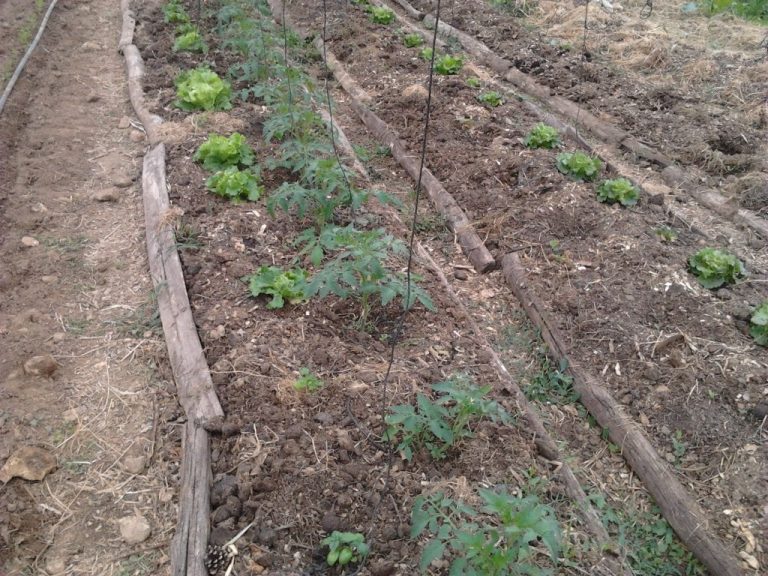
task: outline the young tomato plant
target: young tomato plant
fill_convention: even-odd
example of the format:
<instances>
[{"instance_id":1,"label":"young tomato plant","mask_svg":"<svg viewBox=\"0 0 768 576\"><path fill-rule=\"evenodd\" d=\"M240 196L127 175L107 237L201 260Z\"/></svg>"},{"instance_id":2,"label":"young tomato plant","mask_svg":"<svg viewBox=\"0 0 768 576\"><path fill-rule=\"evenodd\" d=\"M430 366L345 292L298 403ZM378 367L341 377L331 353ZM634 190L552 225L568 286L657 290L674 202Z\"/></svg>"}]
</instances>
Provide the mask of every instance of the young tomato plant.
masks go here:
<instances>
[{"instance_id":1,"label":"young tomato plant","mask_svg":"<svg viewBox=\"0 0 768 576\"><path fill-rule=\"evenodd\" d=\"M571 153L562 153L558 155L556 165L559 171L572 177L578 180L590 181L596 178L601 168L602 164L600 160L589 156L581 152L575 152Z\"/></svg>"},{"instance_id":2,"label":"young tomato plant","mask_svg":"<svg viewBox=\"0 0 768 576\"><path fill-rule=\"evenodd\" d=\"M492 91L482 93L477 97L478 101L491 107L497 107L503 104L503 100L502 96L498 92Z\"/></svg>"},{"instance_id":3,"label":"young tomato plant","mask_svg":"<svg viewBox=\"0 0 768 576\"><path fill-rule=\"evenodd\" d=\"M208 190L224 198L235 201L244 200L254 201L258 200L263 192L263 187L259 182L259 178L252 172L248 170L241 170L233 166L217 172L207 179L206 184Z\"/></svg>"},{"instance_id":4,"label":"young tomato plant","mask_svg":"<svg viewBox=\"0 0 768 576\"><path fill-rule=\"evenodd\" d=\"M605 203L619 203L623 206L631 206L637 204L639 197L639 193L636 187L628 180L624 178L610 179L603 182L597 189L597 196L599 201Z\"/></svg>"},{"instance_id":5,"label":"young tomato plant","mask_svg":"<svg viewBox=\"0 0 768 576\"><path fill-rule=\"evenodd\" d=\"M324 382L316 376L310 372L309 368L301 368L299 371L299 377L293 384L294 389L299 392L315 392L324 386Z\"/></svg>"},{"instance_id":6,"label":"young tomato plant","mask_svg":"<svg viewBox=\"0 0 768 576\"><path fill-rule=\"evenodd\" d=\"M699 282L704 288L711 289L719 288L725 284L732 283L747 274L742 262L735 256L727 252L706 246L690 257L688 263L689 269L697 278Z\"/></svg>"},{"instance_id":7,"label":"young tomato plant","mask_svg":"<svg viewBox=\"0 0 768 576\"><path fill-rule=\"evenodd\" d=\"M421 46L424 42L422 36L416 33L411 33L405 35L403 39L404 45L408 48L413 48Z\"/></svg>"},{"instance_id":8,"label":"young tomato plant","mask_svg":"<svg viewBox=\"0 0 768 576\"><path fill-rule=\"evenodd\" d=\"M447 554L449 558L451 575L516 576L541 576L552 574L551 570L539 567L539 561L533 561L537 555L533 546L540 542L549 553L551 562L555 565L560 551L562 536L554 511L549 507L540 503L536 496L519 497L510 495L504 490L498 491L484 489L477 491L484 505L479 511L442 493L417 497L412 510L411 525L411 538L417 538L427 531L434 536L422 551L419 567L422 573L427 571L431 563Z\"/></svg>"},{"instance_id":9,"label":"young tomato plant","mask_svg":"<svg viewBox=\"0 0 768 576\"><path fill-rule=\"evenodd\" d=\"M198 149L192 159L197 162L201 162L204 168L211 171L221 170L232 166L239 167L251 166L254 162L254 153L243 135L234 133L228 137L212 134Z\"/></svg>"},{"instance_id":10,"label":"young tomato plant","mask_svg":"<svg viewBox=\"0 0 768 576\"><path fill-rule=\"evenodd\" d=\"M435 72L441 75L457 75L463 66L463 59L460 57L447 54L437 58L435 62Z\"/></svg>"},{"instance_id":11,"label":"young tomato plant","mask_svg":"<svg viewBox=\"0 0 768 576\"><path fill-rule=\"evenodd\" d=\"M539 123L532 129L524 140L524 144L530 148L537 148L554 149L560 145L560 139L558 131L553 127L543 123Z\"/></svg>"},{"instance_id":12,"label":"young tomato plant","mask_svg":"<svg viewBox=\"0 0 768 576\"><path fill-rule=\"evenodd\" d=\"M382 307L386 306L396 298L400 298L405 308L409 308L418 301L429 310L434 311L435 307L427 293L415 283L419 277L412 277L410 292L407 287L404 275L392 272L385 263L393 257L404 255L407 251L405 244L380 229L368 231L358 230L351 225L346 227L326 226L317 237L311 230L299 237L299 241L306 244L301 253L309 253L314 264L319 264L325 253L330 253L334 256L320 268L309 280L306 291L307 295L324 298L331 294L342 298L355 297L361 301L361 312L357 322L362 326L366 324L374 299L378 299Z\"/></svg>"},{"instance_id":13,"label":"young tomato plant","mask_svg":"<svg viewBox=\"0 0 768 576\"><path fill-rule=\"evenodd\" d=\"M330 535L321 541L322 544L328 547L329 551L326 557L326 563L330 566L345 566L351 563L357 563L369 554L370 548L366 542L364 535L356 532L343 532L333 531Z\"/></svg>"},{"instance_id":14,"label":"young tomato plant","mask_svg":"<svg viewBox=\"0 0 768 576\"><path fill-rule=\"evenodd\" d=\"M205 110L227 110L233 108L230 101L231 95L231 88L228 82L222 80L216 73L205 67L198 68L182 72L177 78L175 82L177 93L177 99L174 104L179 108L186 111Z\"/></svg>"},{"instance_id":15,"label":"young tomato plant","mask_svg":"<svg viewBox=\"0 0 768 576\"><path fill-rule=\"evenodd\" d=\"M756 343L762 346L768 346L768 300L764 300L754 311L750 320L750 333Z\"/></svg>"},{"instance_id":16,"label":"young tomato plant","mask_svg":"<svg viewBox=\"0 0 768 576\"><path fill-rule=\"evenodd\" d=\"M418 393L416 407L410 404L393 406L384 420L388 427L384 437L389 441L397 443L397 449L406 460L411 460L416 450L425 446L433 459L444 459L449 451L464 439L472 437L471 423L485 419L506 423L510 421L510 416L497 402L487 399L486 395L490 392L490 386L479 388L471 385L466 379L455 378L432 386L433 390L439 395L434 402Z\"/></svg>"},{"instance_id":17,"label":"young tomato plant","mask_svg":"<svg viewBox=\"0 0 768 576\"><path fill-rule=\"evenodd\" d=\"M283 308L286 302L290 304L298 304L306 300L304 287L306 282L307 275L305 271L301 269L284 270L274 266L261 266L256 273L246 278L252 296L268 295L273 297L267 305L267 309L278 309Z\"/></svg>"}]
</instances>

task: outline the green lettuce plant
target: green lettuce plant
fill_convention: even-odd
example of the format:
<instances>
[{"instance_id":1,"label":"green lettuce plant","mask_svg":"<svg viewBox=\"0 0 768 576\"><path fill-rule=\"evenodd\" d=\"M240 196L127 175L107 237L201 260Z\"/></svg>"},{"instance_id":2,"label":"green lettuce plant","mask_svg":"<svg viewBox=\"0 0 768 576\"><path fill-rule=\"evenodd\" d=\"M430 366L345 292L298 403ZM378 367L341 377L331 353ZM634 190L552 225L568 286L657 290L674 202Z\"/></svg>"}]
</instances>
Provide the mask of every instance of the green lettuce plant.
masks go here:
<instances>
[{"instance_id":1,"label":"green lettuce plant","mask_svg":"<svg viewBox=\"0 0 768 576\"><path fill-rule=\"evenodd\" d=\"M231 109L231 88L228 82L221 79L217 74L206 67L198 67L198 68L182 72L177 78L175 83L177 92L177 99L174 104L185 111L206 110L226 110Z\"/></svg>"},{"instance_id":2,"label":"green lettuce plant","mask_svg":"<svg viewBox=\"0 0 768 576\"><path fill-rule=\"evenodd\" d=\"M365 542L365 538L363 534L357 533L333 531L331 535L322 540L321 544L328 546L329 551L326 557L326 563L330 566L345 566L351 563L356 563L368 555L370 551L370 547Z\"/></svg>"},{"instance_id":3,"label":"green lettuce plant","mask_svg":"<svg viewBox=\"0 0 768 576\"><path fill-rule=\"evenodd\" d=\"M554 149L560 145L560 137L556 128L543 123L538 123L529 133L524 140L524 144L530 148L537 148Z\"/></svg>"},{"instance_id":4,"label":"green lettuce plant","mask_svg":"<svg viewBox=\"0 0 768 576\"><path fill-rule=\"evenodd\" d=\"M369 11L370 11L371 19L374 23L387 25L393 22L395 18L394 12L388 8L384 7L371 7Z\"/></svg>"},{"instance_id":5,"label":"green lettuce plant","mask_svg":"<svg viewBox=\"0 0 768 576\"><path fill-rule=\"evenodd\" d=\"M304 287L306 283L307 274L304 270L295 268L287 270L273 266L261 266L254 274L246 278L251 295L255 297L262 295L273 296L267 305L267 309L280 309L284 307L286 302L293 305L303 302L306 298Z\"/></svg>"},{"instance_id":6,"label":"green lettuce plant","mask_svg":"<svg viewBox=\"0 0 768 576\"><path fill-rule=\"evenodd\" d=\"M750 320L750 333L758 345L768 346L768 300L764 300L754 311Z\"/></svg>"},{"instance_id":7,"label":"green lettuce plant","mask_svg":"<svg viewBox=\"0 0 768 576\"><path fill-rule=\"evenodd\" d=\"M495 91L482 92L478 97L477 96L478 101L491 107L497 107L503 104L503 100L502 95Z\"/></svg>"},{"instance_id":8,"label":"green lettuce plant","mask_svg":"<svg viewBox=\"0 0 768 576\"><path fill-rule=\"evenodd\" d=\"M636 187L628 180L624 178L610 179L605 181L598 187L597 192L598 201L606 203L619 203L624 206L631 206L637 204L639 197L639 193Z\"/></svg>"},{"instance_id":9,"label":"green lettuce plant","mask_svg":"<svg viewBox=\"0 0 768 576\"><path fill-rule=\"evenodd\" d=\"M735 256L725 251L709 247L705 247L690 257L688 263L689 269L697 278L699 282L704 288L711 289L719 288L725 284L732 283L747 274L742 262Z\"/></svg>"},{"instance_id":10,"label":"green lettuce plant","mask_svg":"<svg viewBox=\"0 0 768 576\"><path fill-rule=\"evenodd\" d=\"M190 20L189 16L179 0L172 0L163 6L162 10L164 15L164 21L167 23L172 23L181 24L188 23Z\"/></svg>"},{"instance_id":11,"label":"green lettuce plant","mask_svg":"<svg viewBox=\"0 0 768 576\"><path fill-rule=\"evenodd\" d=\"M258 176L249 170L241 170L233 166L217 172L207 179L206 184L208 190L224 198L235 201L244 200L257 201L263 192L263 186L260 184Z\"/></svg>"},{"instance_id":12,"label":"green lettuce plant","mask_svg":"<svg viewBox=\"0 0 768 576\"><path fill-rule=\"evenodd\" d=\"M572 153L566 152L558 155L556 165L559 171L572 177L578 180L590 181L595 179L599 173L602 166L601 161L597 158L591 157L581 152L574 152Z\"/></svg>"},{"instance_id":13,"label":"green lettuce plant","mask_svg":"<svg viewBox=\"0 0 768 576\"><path fill-rule=\"evenodd\" d=\"M208 47L202 36L196 26L189 24L182 24L176 31L177 35L173 47L174 52L182 51L204 53L208 53Z\"/></svg>"},{"instance_id":14,"label":"green lettuce plant","mask_svg":"<svg viewBox=\"0 0 768 576\"><path fill-rule=\"evenodd\" d=\"M195 162L201 162L204 168L211 171L218 171L232 166L241 167L253 165L255 159L253 151L242 134L234 133L228 137L212 134L198 149L193 158Z\"/></svg>"},{"instance_id":15,"label":"green lettuce plant","mask_svg":"<svg viewBox=\"0 0 768 576\"><path fill-rule=\"evenodd\" d=\"M420 46L424 43L422 36L416 33L411 33L405 35L403 39L404 45L408 48L414 48Z\"/></svg>"},{"instance_id":16,"label":"green lettuce plant","mask_svg":"<svg viewBox=\"0 0 768 576\"><path fill-rule=\"evenodd\" d=\"M463 59L459 56L455 56L448 54L436 58L435 63L435 72L441 75L457 75L463 66Z\"/></svg>"}]
</instances>

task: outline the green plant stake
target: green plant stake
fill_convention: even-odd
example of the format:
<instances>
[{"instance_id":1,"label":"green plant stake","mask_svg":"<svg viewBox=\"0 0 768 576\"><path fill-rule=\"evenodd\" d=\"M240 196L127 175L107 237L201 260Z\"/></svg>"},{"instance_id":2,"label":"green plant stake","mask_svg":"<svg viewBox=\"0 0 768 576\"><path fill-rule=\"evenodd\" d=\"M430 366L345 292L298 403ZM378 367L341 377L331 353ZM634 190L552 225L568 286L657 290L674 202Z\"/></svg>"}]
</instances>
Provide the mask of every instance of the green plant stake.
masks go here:
<instances>
[{"instance_id":1,"label":"green plant stake","mask_svg":"<svg viewBox=\"0 0 768 576\"><path fill-rule=\"evenodd\" d=\"M697 278L703 287L709 289L714 289L733 282L746 275L746 271L742 262L735 256L727 252L709 247L705 247L690 257L688 263L689 269Z\"/></svg>"},{"instance_id":2,"label":"green plant stake","mask_svg":"<svg viewBox=\"0 0 768 576\"><path fill-rule=\"evenodd\" d=\"M572 177L578 180L589 181L594 180L597 176L602 166L601 160L591 157L581 152L576 152L570 153L566 152L558 155L556 165L559 171Z\"/></svg>"},{"instance_id":3,"label":"green plant stake","mask_svg":"<svg viewBox=\"0 0 768 576\"><path fill-rule=\"evenodd\" d=\"M768 346L768 300L764 300L754 311L750 320L750 333L756 343L762 346Z\"/></svg>"},{"instance_id":4,"label":"green plant stake","mask_svg":"<svg viewBox=\"0 0 768 576\"><path fill-rule=\"evenodd\" d=\"M552 149L558 147L560 144L560 137L558 131L553 127L540 122L533 128L524 140L524 144L530 148L539 148Z\"/></svg>"},{"instance_id":5,"label":"green plant stake","mask_svg":"<svg viewBox=\"0 0 768 576\"><path fill-rule=\"evenodd\" d=\"M597 197L600 202L609 203L619 203L623 206L631 206L636 204L639 198L639 193L636 187L628 180L624 178L610 179L603 182L597 189Z\"/></svg>"},{"instance_id":6,"label":"green plant stake","mask_svg":"<svg viewBox=\"0 0 768 576\"><path fill-rule=\"evenodd\" d=\"M329 566L345 566L351 563L356 563L367 556L370 551L370 547L365 542L364 535L356 532L343 532L333 531L331 535L322 540L321 544L328 546L329 551L326 557L326 561Z\"/></svg>"},{"instance_id":7,"label":"green plant stake","mask_svg":"<svg viewBox=\"0 0 768 576\"><path fill-rule=\"evenodd\" d=\"M304 288L307 276L306 272L301 269L284 270L274 266L261 266L256 273L246 278L252 296L257 297L263 294L272 296L271 300L267 305L267 309L278 309L283 308L286 302L290 304L299 304L306 300L306 296Z\"/></svg>"}]
</instances>

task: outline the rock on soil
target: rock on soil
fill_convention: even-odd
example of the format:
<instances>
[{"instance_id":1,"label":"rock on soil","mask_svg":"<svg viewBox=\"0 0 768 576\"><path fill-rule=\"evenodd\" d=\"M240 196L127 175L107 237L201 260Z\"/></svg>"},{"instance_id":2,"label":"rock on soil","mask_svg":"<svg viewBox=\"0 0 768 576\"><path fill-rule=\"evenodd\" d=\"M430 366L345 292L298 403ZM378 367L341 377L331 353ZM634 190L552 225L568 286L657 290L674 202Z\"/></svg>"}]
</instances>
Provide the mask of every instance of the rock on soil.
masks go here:
<instances>
[{"instance_id":1,"label":"rock on soil","mask_svg":"<svg viewBox=\"0 0 768 576\"><path fill-rule=\"evenodd\" d=\"M50 377L55 373L59 366L55 359L49 354L31 357L24 364L24 370L26 374L33 376L39 376Z\"/></svg>"},{"instance_id":2,"label":"rock on soil","mask_svg":"<svg viewBox=\"0 0 768 576\"><path fill-rule=\"evenodd\" d=\"M29 446L26 446L19 449L12 454L0 471L0 481L6 483L11 479L16 477L31 481L40 481L57 466L56 458L49 452L41 448Z\"/></svg>"},{"instance_id":3,"label":"rock on soil","mask_svg":"<svg viewBox=\"0 0 768 576\"><path fill-rule=\"evenodd\" d=\"M121 535L125 542L132 545L141 543L147 539L151 533L151 528L147 520L143 516L137 515L121 518L118 522Z\"/></svg>"}]
</instances>

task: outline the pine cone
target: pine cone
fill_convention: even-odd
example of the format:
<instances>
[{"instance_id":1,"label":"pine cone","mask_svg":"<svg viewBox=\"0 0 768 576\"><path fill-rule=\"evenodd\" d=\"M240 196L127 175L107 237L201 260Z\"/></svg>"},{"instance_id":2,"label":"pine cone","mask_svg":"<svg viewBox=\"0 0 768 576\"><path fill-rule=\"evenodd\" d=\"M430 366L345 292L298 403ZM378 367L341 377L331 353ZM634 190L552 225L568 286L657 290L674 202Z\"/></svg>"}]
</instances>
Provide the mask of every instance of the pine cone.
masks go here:
<instances>
[{"instance_id":1,"label":"pine cone","mask_svg":"<svg viewBox=\"0 0 768 576\"><path fill-rule=\"evenodd\" d=\"M221 570L226 568L231 558L231 554L221 546L216 546L209 544L207 548L206 555L204 561L204 565L207 570L209 575L213 576Z\"/></svg>"}]
</instances>

